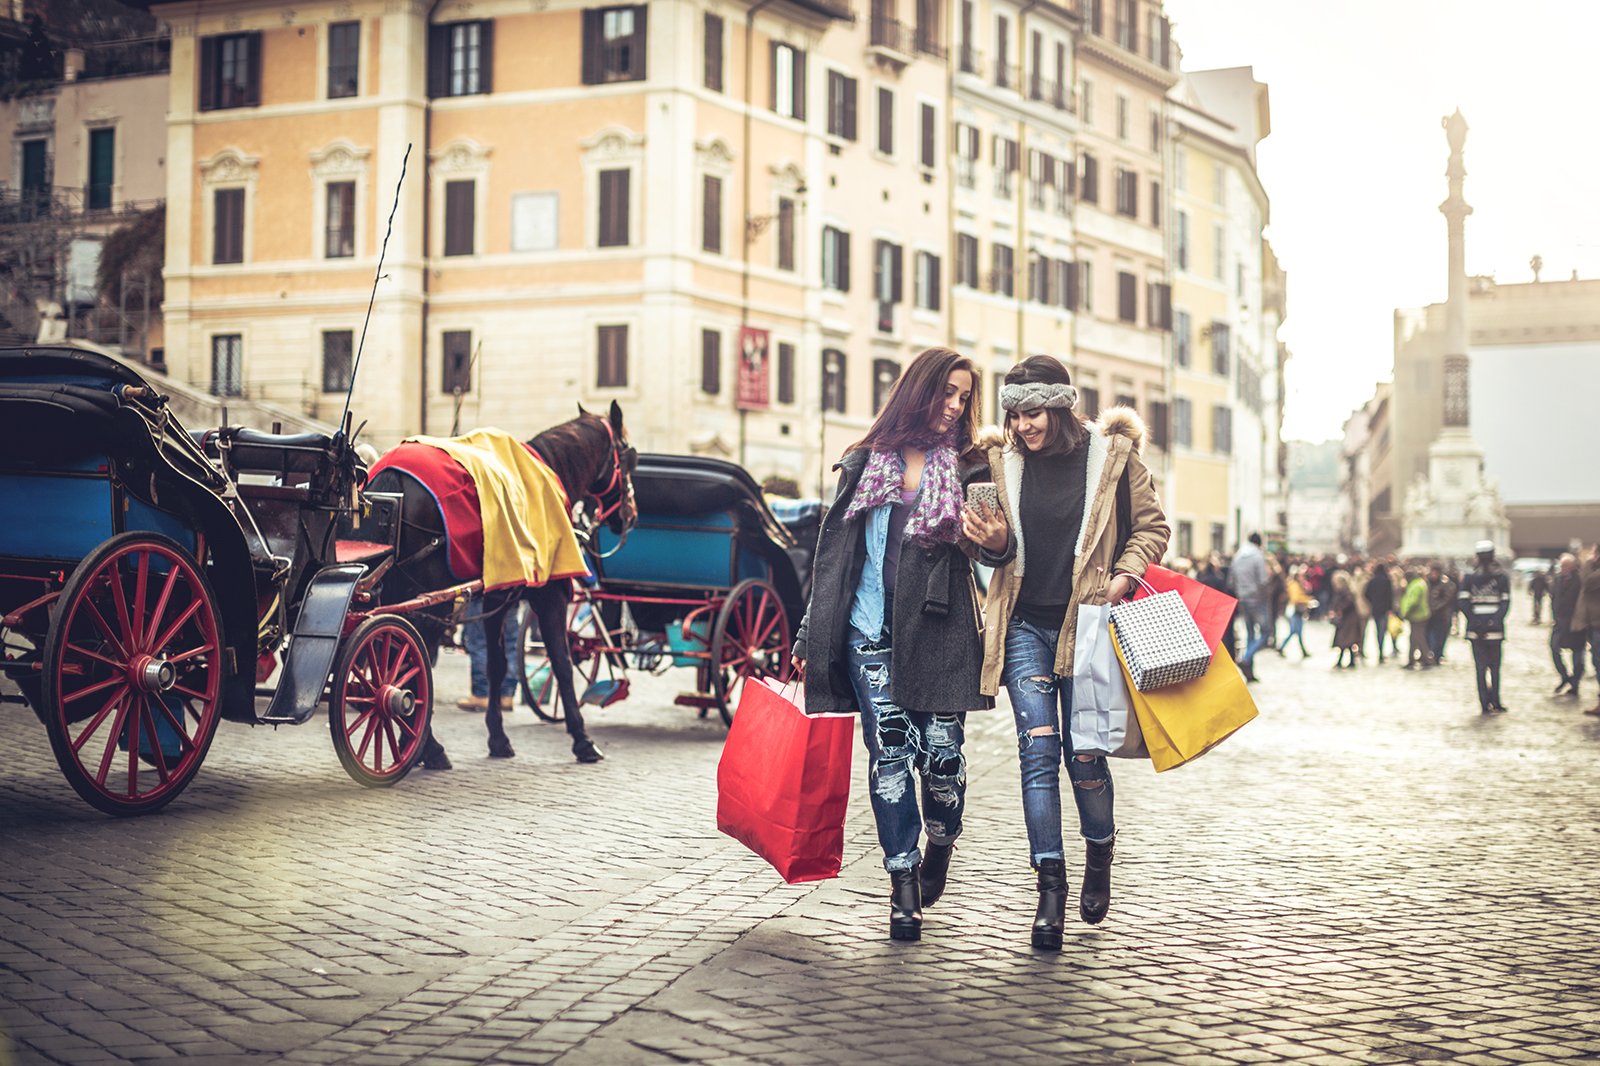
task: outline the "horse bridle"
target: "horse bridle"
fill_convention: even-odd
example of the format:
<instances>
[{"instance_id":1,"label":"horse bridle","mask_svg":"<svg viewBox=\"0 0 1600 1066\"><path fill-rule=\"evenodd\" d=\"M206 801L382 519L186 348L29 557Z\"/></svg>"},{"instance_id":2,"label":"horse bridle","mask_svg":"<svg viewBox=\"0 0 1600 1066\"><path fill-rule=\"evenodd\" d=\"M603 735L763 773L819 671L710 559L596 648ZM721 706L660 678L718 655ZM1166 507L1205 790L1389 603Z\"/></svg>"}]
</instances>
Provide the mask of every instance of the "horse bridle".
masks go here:
<instances>
[{"instance_id":1,"label":"horse bridle","mask_svg":"<svg viewBox=\"0 0 1600 1066\"><path fill-rule=\"evenodd\" d=\"M625 524L615 546L607 552L597 552L592 549L593 532L619 511L627 500L623 484L624 479L623 448L621 441L609 420L601 419L608 435L612 460L608 477L605 473L599 475L587 494L597 500L600 506L584 533L585 546L596 558L605 559L617 553L625 544L631 527ZM615 492L615 501L607 506L605 498ZM606 480L604 486L599 486L602 478Z\"/></svg>"}]
</instances>

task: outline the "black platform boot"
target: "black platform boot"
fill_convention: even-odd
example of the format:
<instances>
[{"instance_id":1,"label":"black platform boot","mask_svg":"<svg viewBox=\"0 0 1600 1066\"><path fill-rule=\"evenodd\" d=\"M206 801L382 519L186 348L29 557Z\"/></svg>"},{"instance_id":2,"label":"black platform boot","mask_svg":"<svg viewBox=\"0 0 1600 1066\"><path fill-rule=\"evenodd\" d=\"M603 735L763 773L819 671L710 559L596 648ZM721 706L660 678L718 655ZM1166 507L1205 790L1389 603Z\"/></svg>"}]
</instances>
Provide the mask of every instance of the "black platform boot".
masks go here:
<instances>
[{"instance_id":1,"label":"black platform boot","mask_svg":"<svg viewBox=\"0 0 1600 1066\"><path fill-rule=\"evenodd\" d=\"M955 843L941 844L930 842L923 854L919 875L921 903L923 907L932 906L942 895L946 887L949 867Z\"/></svg>"},{"instance_id":2,"label":"black platform boot","mask_svg":"<svg viewBox=\"0 0 1600 1066\"><path fill-rule=\"evenodd\" d=\"M1110 899L1110 874L1114 848L1114 840L1101 844L1086 841L1086 855L1083 881L1080 897L1080 916L1086 924L1097 924L1106 916Z\"/></svg>"},{"instance_id":3,"label":"black platform boot","mask_svg":"<svg viewBox=\"0 0 1600 1066\"><path fill-rule=\"evenodd\" d=\"M1064 859L1044 859L1037 864L1038 889L1039 897L1038 906L1032 929L1032 945L1036 948L1054 951L1060 950L1062 943L1067 889Z\"/></svg>"},{"instance_id":4,"label":"black platform boot","mask_svg":"<svg viewBox=\"0 0 1600 1066\"><path fill-rule=\"evenodd\" d=\"M891 871L891 896L890 933L891 939L899 941L919 941L922 918L922 909L919 876L920 865L907 870Z\"/></svg>"}]
</instances>

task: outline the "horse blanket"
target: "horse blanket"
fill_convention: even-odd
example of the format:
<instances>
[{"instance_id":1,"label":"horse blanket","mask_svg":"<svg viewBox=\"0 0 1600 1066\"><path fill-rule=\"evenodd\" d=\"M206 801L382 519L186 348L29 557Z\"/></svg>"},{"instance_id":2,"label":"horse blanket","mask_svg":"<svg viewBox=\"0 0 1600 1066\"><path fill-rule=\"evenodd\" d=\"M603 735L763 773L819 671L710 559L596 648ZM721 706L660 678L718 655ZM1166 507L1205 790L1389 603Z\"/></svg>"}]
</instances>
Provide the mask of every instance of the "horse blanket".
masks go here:
<instances>
[{"instance_id":1,"label":"horse blanket","mask_svg":"<svg viewBox=\"0 0 1600 1066\"><path fill-rule=\"evenodd\" d=\"M507 432L484 427L460 438L411 437L381 457L371 468L372 475L391 468L413 477L435 498L445 524L447 557L452 574L462 582L482 578L486 589L545 584L551 580L587 576L588 569L570 519L568 500L559 479L531 448Z\"/></svg>"}]
</instances>

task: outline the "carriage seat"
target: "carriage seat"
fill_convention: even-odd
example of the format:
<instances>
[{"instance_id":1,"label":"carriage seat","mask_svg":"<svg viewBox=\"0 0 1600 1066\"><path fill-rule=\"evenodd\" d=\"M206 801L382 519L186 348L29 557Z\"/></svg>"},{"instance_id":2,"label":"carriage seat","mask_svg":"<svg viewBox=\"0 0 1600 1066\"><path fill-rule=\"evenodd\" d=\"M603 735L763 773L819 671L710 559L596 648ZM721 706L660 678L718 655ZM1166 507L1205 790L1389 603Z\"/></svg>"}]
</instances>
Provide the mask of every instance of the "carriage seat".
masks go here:
<instances>
[{"instance_id":1,"label":"carriage seat","mask_svg":"<svg viewBox=\"0 0 1600 1066\"><path fill-rule=\"evenodd\" d=\"M332 442L331 437L320 433L276 434L248 427L226 427L194 434L210 456L219 457L225 450L229 464L234 470L284 475L291 473L309 474L317 470Z\"/></svg>"}]
</instances>

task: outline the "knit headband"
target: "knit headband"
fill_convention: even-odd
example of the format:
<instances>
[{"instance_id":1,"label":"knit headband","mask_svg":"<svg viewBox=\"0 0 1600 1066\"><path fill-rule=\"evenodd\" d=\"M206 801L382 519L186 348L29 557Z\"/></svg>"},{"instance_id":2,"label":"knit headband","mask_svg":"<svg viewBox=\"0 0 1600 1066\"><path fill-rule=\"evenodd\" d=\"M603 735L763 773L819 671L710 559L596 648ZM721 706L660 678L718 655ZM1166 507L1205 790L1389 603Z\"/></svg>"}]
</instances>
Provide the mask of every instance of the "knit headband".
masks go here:
<instances>
[{"instance_id":1,"label":"knit headband","mask_svg":"<svg viewBox=\"0 0 1600 1066\"><path fill-rule=\"evenodd\" d=\"M1002 408L1007 411L1026 412L1044 408L1075 408L1078 398L1078 391L1073 385L1039 382L1005 383L1000 390L999 401Z\"/></svg>"}]
</instances>

